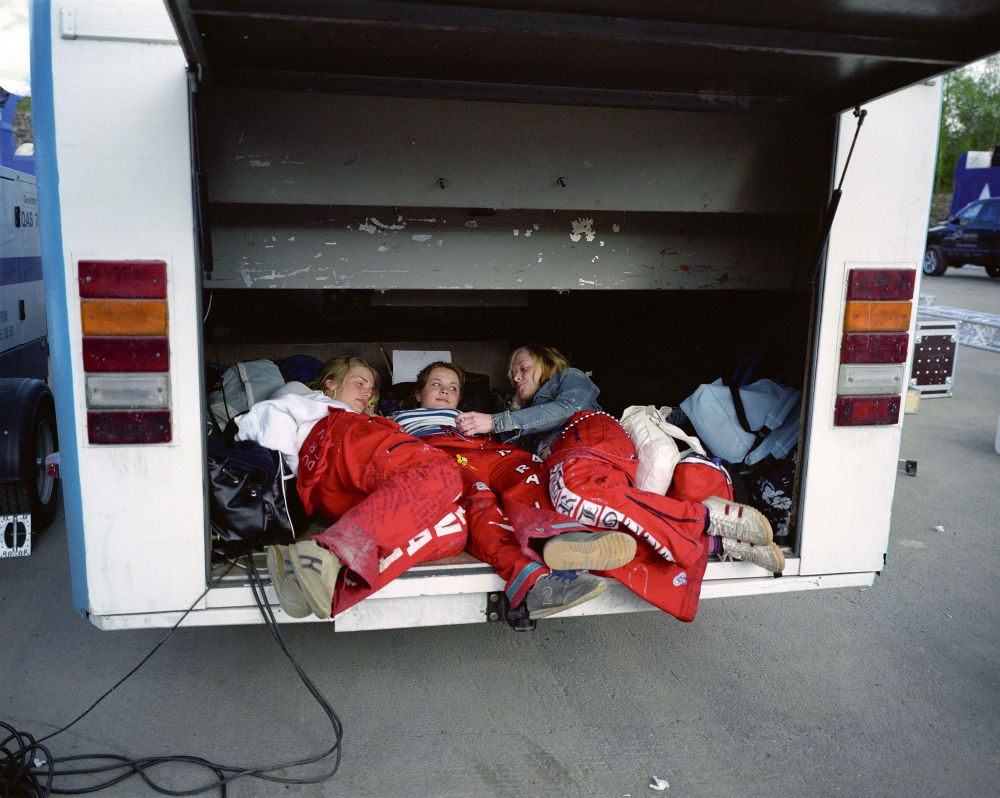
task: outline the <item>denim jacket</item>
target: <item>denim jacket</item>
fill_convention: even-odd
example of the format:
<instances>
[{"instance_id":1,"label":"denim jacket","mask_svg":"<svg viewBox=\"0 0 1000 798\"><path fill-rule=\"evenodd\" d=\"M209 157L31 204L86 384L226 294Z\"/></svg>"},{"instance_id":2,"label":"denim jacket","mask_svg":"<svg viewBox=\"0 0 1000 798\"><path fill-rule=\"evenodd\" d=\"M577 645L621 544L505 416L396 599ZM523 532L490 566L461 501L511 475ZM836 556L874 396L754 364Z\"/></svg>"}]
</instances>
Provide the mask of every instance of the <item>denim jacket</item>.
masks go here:
<instances>
[{"instance_id":1,"label":"denim jacket","mask_svg":"<svg viewBox=\"0 0 1000 798\"><path fill-rule=\"evenodd\" d=\"M516 445L544 458L548 455L549 449L573 414L582 410L600 411L601 407L596 401L600 389L579 369L569 368L555 375L540 387L533 398L531 406L520 410L509 410L492 415L494 432L500 435L502 441Z\"/></svg>"}]
</instances>

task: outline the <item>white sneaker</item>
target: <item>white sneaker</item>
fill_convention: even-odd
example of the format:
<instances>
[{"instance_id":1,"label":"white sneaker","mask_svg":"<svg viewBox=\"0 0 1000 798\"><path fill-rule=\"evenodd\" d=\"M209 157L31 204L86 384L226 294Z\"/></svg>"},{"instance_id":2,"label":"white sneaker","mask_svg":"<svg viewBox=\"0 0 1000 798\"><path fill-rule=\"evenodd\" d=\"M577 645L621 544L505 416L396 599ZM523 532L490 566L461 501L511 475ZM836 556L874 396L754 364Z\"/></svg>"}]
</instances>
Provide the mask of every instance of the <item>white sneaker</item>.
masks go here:
<instances>
[{"instance_id":1,"label":"white sneaker","mask_svg":"<svg viewBox=\"0 0 1000 798\"><path fill-rule=\"evenodd\" d=\"M768 519L761 513L752 507L727 500L717 496L711 496L702 502L709 510L710 517L708 535L716 536L761 545L770 544L773 540L773 533Z\"/></svg>"},{"instance_id":2,"label":"white sneaker","mask_svg":"<svg viewBox=\"0 0 1000 798\"><path fill-rule=\"evenodd\" d=\"M332 600L338 574L341 569L341 564L337 556L311 539L290 545L289 550L290 560L296 577L311 610L318 618L327 619L332 615Z\"/></svg>"},{"instance_id":3,"label":"white sneaker","mask_svg":"<svg viewBox=\"0 0 1000 798\"><path fill-rule=\"evenodd\" d=\"M723 551L720 555L720 560L740 560L752 563L773 573L780 573L785 568L785 561L784 556L779 547L773 542L763 545L757 545L748 542L722 538Z\"/></svg>"},{"instance_id":4,"label":"white sneaker","mask_svg":"<svg viewBox=\"0 0 1000 798\"><path fill-rule=\"evenodd\" d=\"M267 567L271 582L283 611L292 618L301 618L309 616L312 612L304 593L294 574L288 546L271 545L267 547Z\"/></svg>"}]
</instances>

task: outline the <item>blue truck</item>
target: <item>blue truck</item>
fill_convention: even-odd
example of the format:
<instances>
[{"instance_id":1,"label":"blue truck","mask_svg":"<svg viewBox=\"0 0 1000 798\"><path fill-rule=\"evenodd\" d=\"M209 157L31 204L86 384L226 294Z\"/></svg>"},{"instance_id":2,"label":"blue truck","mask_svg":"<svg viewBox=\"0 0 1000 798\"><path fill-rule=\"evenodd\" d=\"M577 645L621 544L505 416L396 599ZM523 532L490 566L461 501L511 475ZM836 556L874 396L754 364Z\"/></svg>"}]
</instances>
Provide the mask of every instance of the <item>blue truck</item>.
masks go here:
<instances>
[{"instance_id":1,"label":"blue truck","mask_svg":"<svg viewBox=\"0 0 1000 798\"><path fill-rule=\"evenodd\" d=\"M12 121L20 96L0 89L0 434L0 558L30 555L32 524L37 532L54 517L57 499L56 458L58 446L54 398L47 384L49 368L47 326L39 235L39 219L33 155L15 148Z\"/></svg>"},{"instance_id":2,"label":"blue truck","mask_svg":"<svg viewBox=\"0 0 1000 798\"><path fill-rule=\"evenodd\" d=\"M931 227L928 231L923 266L924 275L941 276L949 267L960 267L967 264L984 266L990 278L1000 278L1000 231L997 226L1000 219L1000 148L995 147L988 151L963 153L959 158L954 175L955 182L950 214L945 222Z\"/></svg>"}]
</instances>

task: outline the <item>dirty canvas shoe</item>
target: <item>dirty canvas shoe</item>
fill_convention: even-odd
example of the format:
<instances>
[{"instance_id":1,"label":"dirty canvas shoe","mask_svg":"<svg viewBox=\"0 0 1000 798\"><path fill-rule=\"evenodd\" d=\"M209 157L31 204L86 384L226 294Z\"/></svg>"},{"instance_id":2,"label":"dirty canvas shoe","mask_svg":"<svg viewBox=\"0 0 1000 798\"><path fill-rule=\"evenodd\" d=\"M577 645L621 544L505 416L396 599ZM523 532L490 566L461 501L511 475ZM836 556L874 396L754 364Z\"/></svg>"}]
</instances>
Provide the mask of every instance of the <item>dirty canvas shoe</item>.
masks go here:
<instances>
[{"instance_id":1,"label":"dirty canvas shoe","mask_svg":"<svg viewBox=\"0 0 1000 798\"><path fill-rule=\"evenodd\" d=\"M341 563L335 555L312 540L307 540L289 546L289 553L292 567L310 608L317 617L327 619L332 615L332 599L338 574L341 568Z\"/></svg>"},{"instance_id":2,"label":"dirty canvas shoe","mask_svg":"<svg viewBox=\"0 0 1000 798\"><path fill-rule=\"evenodd\" d=\"M784 556L779 547L773 542L763 545L757 545L747 542L722 538L723 550L719 557L724 561L730 559L740 560L752 563L773 573L780 573L785 568L785 561Z\"/></svg>"},{"instance_id":3,"label":"dirty canvas shoe","mask_svg":"<svg viewBox=\"0 0 1000 798\"><path fill-rule=\"evenodd\" d=\"M569 532L549 538L543 546L543 558L549 569L563 571L590 570L611 570L628 564L636 555L636 539L631 535L621 532L605 532Z\"/></svg>"},{"instance_id":4,"label":"dirty canvas shoe","mask_svg":"<svg viewBox=\"0 0 1000 798\"><path fill-rule=\"evenodd\" d=\"M267 567L271 582L283 611L292 618L301 618L309 616L312 612L304 593L294 574L288 547L284 546L273 545L267 547Z\"/></svg>"},{"instance_id":5,"label":"dirty canvas shoe","mask_svg":"<svg viewBox=\"0 0 1000 798\"><path fill-rule=\"evenodd\" d=\"M751 543L757 545L765 545L771 543L773 539L772 527L766 517L754 508L715 496L711 496L702 502L709 509L710 521L706 534Z\"/></svg>"},{"instance_id":6,"label":"dirty canvas shoe","mask_svg":"<svg viewBox=\"0 0 1000 798\"><path fill-rule=\"evenodd\" d=\"M539 578L528 592L526 600L526 605L531 619L543 618L568 609L591 599L604 592L608 586L605 579L586 573L578 574L571 571L555 571Z\"/></svg>"}]
</instances>

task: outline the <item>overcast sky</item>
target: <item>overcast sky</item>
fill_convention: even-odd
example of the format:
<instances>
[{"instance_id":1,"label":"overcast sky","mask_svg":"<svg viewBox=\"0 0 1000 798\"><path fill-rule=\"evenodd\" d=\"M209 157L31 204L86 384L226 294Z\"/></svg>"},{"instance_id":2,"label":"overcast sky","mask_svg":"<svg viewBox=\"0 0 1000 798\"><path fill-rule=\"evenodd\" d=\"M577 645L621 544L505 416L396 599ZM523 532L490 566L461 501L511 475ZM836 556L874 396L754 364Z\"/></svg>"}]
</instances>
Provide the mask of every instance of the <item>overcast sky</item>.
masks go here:
<instances>
[{"instance_id":1,"label":"overcast sky","mask_svg":"<svg viewBox=\"0 0 1000 798\"><path fill-rule=\"evenodd\" d=\"M20 95L29 91L30 79L28 20L28 0L0 0L0 87Z\"/></svg>"}]
</instances>

